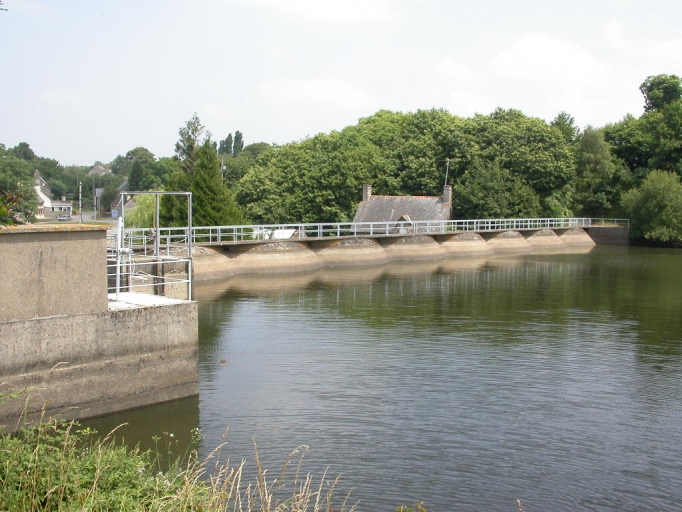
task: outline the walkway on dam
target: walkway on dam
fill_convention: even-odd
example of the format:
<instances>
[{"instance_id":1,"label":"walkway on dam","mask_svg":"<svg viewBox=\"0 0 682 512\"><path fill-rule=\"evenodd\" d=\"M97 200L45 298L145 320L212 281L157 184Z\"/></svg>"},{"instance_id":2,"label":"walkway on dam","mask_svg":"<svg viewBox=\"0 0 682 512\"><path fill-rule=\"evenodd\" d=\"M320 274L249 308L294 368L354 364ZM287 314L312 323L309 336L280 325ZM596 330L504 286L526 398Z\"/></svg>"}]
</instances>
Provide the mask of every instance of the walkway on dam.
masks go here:
<instances>
[{"instance_id":1,"label":"walkway on dam","mask_svg":"<svg viewBox=\"0 0 682 512\"><path fill-rule=\"evenodd\" d=\"M158 231L150 228L124 228L124 246L131 248L146 247L157 244L161 247L185 246L189 244L198 245L228 245L262 243L274 240L294 239L317 240L369 237L396 237L412 235L446 235L464 232L485 233L496 233L508 231L535 232L546 229L562 231L579 228L589 231L592 227L614 227L629 228L629 219L584 218L527 218L523 219L486 219L435 221L408 221L345 223L311 223L196 227L162 228Z\"/></svg>"}]
</instances>

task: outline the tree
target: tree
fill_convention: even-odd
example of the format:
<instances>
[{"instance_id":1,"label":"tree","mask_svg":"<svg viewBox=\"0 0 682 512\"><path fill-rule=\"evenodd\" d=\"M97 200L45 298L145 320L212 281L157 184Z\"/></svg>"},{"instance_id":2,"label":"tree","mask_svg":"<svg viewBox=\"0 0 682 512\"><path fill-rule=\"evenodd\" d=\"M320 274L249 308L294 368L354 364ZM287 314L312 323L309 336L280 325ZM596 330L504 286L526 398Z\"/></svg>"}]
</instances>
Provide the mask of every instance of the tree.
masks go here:
<instances>
[{"instance_id":1,"label":"tree","mask_svg":"<svg viewBox=\"0 0 682 512\"><path fill-rule=\"evenodd\" d=\"M191 119L179 131L180 138L176 143L175 148L176 156L181 162L183 171L192 176L194 172L196 157L196 152L202 145L212 145L211 134L205 128L195 112Z\"/></svg>"},{"instance_id":2,"label":"tree","mask_svg":"<svg viewBox=\"0 0 682 512\"><path fill-rule=\"evenodd\" d=\"M642 182L649 172L654 169L674 171L682 176L682 83L676 75L657 75L646 80L640 88L645 97L645 113L638 119L627 115L621 122L606 126L604 129L606 140L612 145L613 153L624 161L638 184Z\"/></svg>"},{"instance_id":3,"label":"tree","mask_svg":"<svg viewBox=\"0 0 682 512\"><path fill-rule=\"evenodd\" d=\"M144 190L142 185L143 175L143 166L142 161L136 160L133 164L128 177L128 189L132 191L140 191Z\"/></svg>"},{"instance_id":4,"label":"tree","mask_svg":"<svg viewBox=\"0 0 682 512\"><path fill-rule=\"evenodd\" d=\"M658 170L652 170L640 186L624 193L621 202L632 223L630 230L630 237L645 242L670 245L682 245L682 184L678 175Z\"/></svg>"},{"instance_id":5,"label":"tree","mask_svg":"<svg viewBox=\"0 0 682 512\"><path fill-rule=\"evenodd\" d=\"M469 168L456 184L454 190L457 200L455 204L455 213L458 218L472 219L481 218L509 218L538 217L541 211L540 199L536 192L519 178L512 176L508 170L503 168L496 162L492 163L481 161Z\"/></svg>"},{"instance_id":6,"label":"tree","mask_svg":"<svg viewBox=\"0 0 682 512\"><path fill-rule=\"evenodd\" d=\"M575 125L574 118L562 110L549 125L553 127L559 131L563 136L566 142L570 143L574 142L579 133L579 129Z\"/></svg>"},{"instance_id":7,"label":"tree","mask_svg":"<svg viewBox=\"0 0 682 512\"><path fill-rule=\"evenodd\" d=\"M135 195L135 208L126 211L125 220L126 227L135 228L149 228L154 227L156 202L155 196L150 194Z\"/></svg>"},{"instance_id":8,"label":"tree","mask_svg":"<svg viewBox=\"0 0 682 512\"><path fill-rule=\"evenodd\" d=\"M613 186L613 180L616 167L613 162L609 144L605 140L603 131L588 127L580 137L577 149L577 168L576 195L575 199L578 209L582 210L582 214L588 216L604 216L612 207L612 202L617 194Z\"/></svg>"},{"instance_id":9,"label":"tree","mask_svg":"<svg viewBox=\"0 0 682 512\"><path fill-rule=\"evenodd\" d=\"M233 138L231 132L225 139L220 141L218 151L219 154L222 155L232 156L233 148Z\"/></svg>"},{"instance_id":10,"label":"tree","mask_svg":"<svg viewBox=\"0 0 682 512\"><path fill-rule=\"evenodd\" d=\"M234 138L234 142L232 154L236 158L240 153L244 147L243 137L241 132L236 130Z\"/></svg>"},{"instance_id":11,"label":"tree","mask_svg":"<svg viewBox=\"0 0 682 512\"><path fill-rule=\"evenodd\" d=\"M36 156L33 150L31 149L29 144L25 142L21 142L14 147L8 150L8 153L11 155L29 162L33 160Z\"/></svg>"},{"instance_id":12,"label":"tree","mask_svg":"<svg viewBox=\"0 0 682 512\"><path fill-rule=\"evenodd\" d=\"M193 180L191 187L193 194L193 224L200 226L209 226L243 224L244 220L241 212L231 192L223 185L219 167L220 165L216 152L207 144L198 149Z\"/></svg>"},{"instance_id":13,"label":"tree","mask_svg":"<svg viewBox=\"0 0 682 512\"><path fill-rule=\"evenodd\" d=\"M645 98L645 112L650 112L661 109L672 102L682 99L682 81L675 75L660 74L655 76L650 76L641 84L640 89Z\"/></svg>"},{"instance_id":14,"label":"tree","mask_svg":"<svg viewBox=\"0 0 682 512\"><path fill-rule=\"evenodd\" d=\"M223 180L229 186L237 184L240 179L255 165L259 155L271 147L268 143L255 143L244 147L244 148L237 157L232 157L224 159Z\"/></svg>"},{"instance_id":15,"label":"tree","mask_svg":"<svg viewBox=\"0 0 682 512\"><path fill-rule=\"evenodd\" d=\"M11 155L4 155L0 160L0 215L5 221L16 220L16 215L21 214L28 220L32 220L36 212L37 206L37 198L33 186L33 168L29 162Z\"/></svg>"}]
</instances>

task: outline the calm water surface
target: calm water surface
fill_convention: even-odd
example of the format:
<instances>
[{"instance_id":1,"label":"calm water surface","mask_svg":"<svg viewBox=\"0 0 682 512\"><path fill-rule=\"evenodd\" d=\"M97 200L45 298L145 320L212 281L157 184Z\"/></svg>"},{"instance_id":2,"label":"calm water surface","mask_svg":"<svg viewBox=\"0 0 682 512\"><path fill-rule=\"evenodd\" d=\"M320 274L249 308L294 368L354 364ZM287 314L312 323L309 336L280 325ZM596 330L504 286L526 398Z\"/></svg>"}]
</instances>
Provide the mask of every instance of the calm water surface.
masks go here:
<instances>
[{"instance_id":1,"label":"calm water surface","mask_svg":"<svg viewBox=\"0 0 682 512\"><path fill-rule=\"evenodd\" d=\"M150 438L154 429L185 431L198 425L206 435L201 450L206 454L221 441L228 426L226 451L232 461L253 460L253 438L257 441L263 463L275 477L287 453L301 444L310 446L305 468L315 474L342 475L342 490L350 489L361 511L393 511L398 504L423 501L430 511L473 510L516 511L519 498L527 511L582 510L607 511L682 511L682 252L601 246L586 254L525 256L360 269L329 270L285 277L243 277L196 287L200 317L200 397L99 419L100 424L130 422L131 438Z\"/></svg>"}]
</instances>

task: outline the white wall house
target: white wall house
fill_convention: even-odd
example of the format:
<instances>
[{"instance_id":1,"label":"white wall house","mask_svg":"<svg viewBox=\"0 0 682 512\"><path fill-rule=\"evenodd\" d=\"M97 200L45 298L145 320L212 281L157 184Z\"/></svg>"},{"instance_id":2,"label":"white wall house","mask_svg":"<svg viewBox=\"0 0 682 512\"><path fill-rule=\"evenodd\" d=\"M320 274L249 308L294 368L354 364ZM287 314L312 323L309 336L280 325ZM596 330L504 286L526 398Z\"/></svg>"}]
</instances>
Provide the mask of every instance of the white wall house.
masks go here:
<instances>
[{"instance_id":1,"label":"white wall house","mask_svg":"<svg viewBox=\"0 0 682 512\"><path fill-rule=\"evenodd\" d=\"M34 171L34 188L38 197L38 210L36 216L39 219L57 219L61 216L72 216L73 201L66 201L63 196L60 201L51 199L51 192L49 186L41 176L38 170Z\"/></svg>"}]
</instances>

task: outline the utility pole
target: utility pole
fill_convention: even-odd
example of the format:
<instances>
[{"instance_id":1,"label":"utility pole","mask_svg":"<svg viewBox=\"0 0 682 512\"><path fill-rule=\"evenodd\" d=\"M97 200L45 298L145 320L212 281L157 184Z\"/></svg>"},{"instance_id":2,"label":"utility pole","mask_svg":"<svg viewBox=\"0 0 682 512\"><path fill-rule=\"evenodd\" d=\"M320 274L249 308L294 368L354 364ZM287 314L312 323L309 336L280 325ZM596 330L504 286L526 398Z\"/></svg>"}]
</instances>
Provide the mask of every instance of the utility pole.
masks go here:
<instances>
[{"instance_id":1,"label":"utility pole","mask_svg":"<svg viewBox=\"0 0 682 512\"><path fill-rule=\"evenodd\" d=\"M82 181L79 181L79 204L80 220L80 224L83 224L82 202Z\"/></svg>"},{"instance_id":2,"label":"utility pole","mask_svg":"<svg viewBox=\"0 0 682 512\"><path fill-rule=\"evenodd\" d=\"M447 182L449 170L449 163L450 159L448 158L446 158L446 171L444 187L446 184L447 186Z\"/></svg>"}]
</instances>

